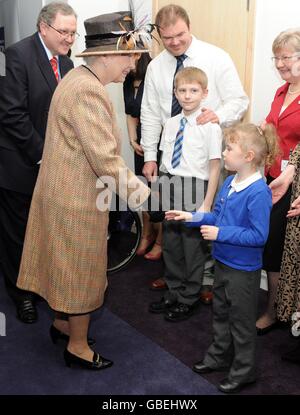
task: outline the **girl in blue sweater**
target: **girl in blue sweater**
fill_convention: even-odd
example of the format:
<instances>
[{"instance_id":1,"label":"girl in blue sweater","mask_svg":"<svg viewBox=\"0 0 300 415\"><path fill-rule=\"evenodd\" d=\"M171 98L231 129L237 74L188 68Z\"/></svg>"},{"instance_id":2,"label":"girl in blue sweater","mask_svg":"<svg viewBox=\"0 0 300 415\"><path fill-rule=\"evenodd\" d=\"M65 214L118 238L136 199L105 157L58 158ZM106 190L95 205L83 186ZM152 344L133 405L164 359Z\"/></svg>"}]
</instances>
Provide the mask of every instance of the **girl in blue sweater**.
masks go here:
<instances>
[{"instance_id":1,"label":"girl in blue sweater","mask_svg":"<svg viewBox=\"0 0 300 415\"><path fill-rule=\"evenodd\" d=\"M200 374L223 370L228 370L228 376L219 385L219 389L225 393L237 392L246 385L256 380L255 365L257 302L260 284L263 248L268 236L270 211L272 207L272 195L260 172L260 167L265 164L271 165L277 153L277 137L273 125L266 125L264 131L255 125L239 123L224 130L225 148L223 153L225 168L230 171L236 171L236 174L227 178L218 194L213 212L209 213L199 212L192 213L172 210L166 213L166 220L184 220L187 226L198 227L204 239L213 241L213 256L215 260L215 266L213 310L213 341L202 361L195 363L193 370Z\"/></svg>"}]
</instances>

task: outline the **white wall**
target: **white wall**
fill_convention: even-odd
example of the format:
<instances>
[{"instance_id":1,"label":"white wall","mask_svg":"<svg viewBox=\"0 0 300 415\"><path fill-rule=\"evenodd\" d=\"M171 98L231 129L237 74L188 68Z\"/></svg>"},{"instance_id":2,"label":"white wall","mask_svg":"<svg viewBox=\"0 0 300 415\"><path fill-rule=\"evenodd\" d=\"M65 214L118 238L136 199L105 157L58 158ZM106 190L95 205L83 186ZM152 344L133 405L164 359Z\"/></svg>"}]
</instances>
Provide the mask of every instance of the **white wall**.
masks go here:
<instances>
[{"instance_id":1,"label":"white wall","mask_svg":"<svg viewBox=\"0 0 300 415\"><path fill-rule=\"evenodd\" d=\"M276 89L283 83L270 59L272 55L272 43L276 36L283 30L294 27L300 27L300 0L256 0L257 8L254 49L254 65L252 94L251 113L251 120L256 123L260 123L268 114Z\"/></svg>"},{"instance_id":2,"label":"white wall","mask_svg":"<svg viewBox=\"0 0 300 415\"><path fill-rule=\"evenodd\" d=\"M18 16L18 0L4 0L1 5L2 7L2 21L5 29L5 45L6 47L14 43L20 39L19 21Z\"/></svg>"},{"instance_id":3,"label":"white wall","mask_svg":"<svg viewBox=\"0 0 300 415\"><path fill-rule=\"evenodd\" d=\"M78 16L78 31L80 37L72 48L72 58L76 67L77 66L84 62L82 59L73 57L75 54L85 49L85 42L84 38L85 34L84 23L83 23L85 19L98 15L123 10L129 10L129 5L128 0L83 0L69 0L68 3L74 9ZM134 169L133 153L129 145L129 141L127 131L125 112L123 99L122 84L111 84L107 86L109 94L114 106L117 116L118 124L122 133L122 155L127 165L132 169Z\"/></svg>"},{"instance_id":4,"label":"white wall","mask_svg":"<svg viewBox=\"0 0 300 415\"><path fill-rule=\"evenodd\" d=\"M0 25L4 25L5 29L5 41L6 47L32 34L36 29L36 23L39 12L45 3L45 0L2 0L0 4Z\"/></svg>"},{"instance_id":5,"label":"white wall","mask_svg":"<svg viewBox=\"0 0 300 415\"><path fill-rule=\"evenodd\" d=\"M30 35L36 31L36 24L38 15L43 6L47 4L52 2L54 0L18 0L18 10L20 35L20 39L24 38ZM67 0L58 0L66 3L67 3ZM27 13L29 9L30 13Z\"/></svg>"},{"instance_id":6,"label":"white wall","mask_svg":"<svg viewBox=\"0 0 300 415\"><path fill-rule=\"evenodd\" d=\"M4 25L4 18L3 14L4 14L3 2L4 1L0 0L0 27Z\"/></svg>"},{"instance_id":7,"label":"white wall","mask_svg":"<svg viewBox=\"0 0 300 415\"><path fill-rule=\"evenodd\" d=\"M19 26L20 31L19 35L21 40L22 39L33 34L36 30L36 24L39 13L44 4L43 0L18 0ZM30 10L30 13L27 11Z\"/></svg>"}]
</instances>

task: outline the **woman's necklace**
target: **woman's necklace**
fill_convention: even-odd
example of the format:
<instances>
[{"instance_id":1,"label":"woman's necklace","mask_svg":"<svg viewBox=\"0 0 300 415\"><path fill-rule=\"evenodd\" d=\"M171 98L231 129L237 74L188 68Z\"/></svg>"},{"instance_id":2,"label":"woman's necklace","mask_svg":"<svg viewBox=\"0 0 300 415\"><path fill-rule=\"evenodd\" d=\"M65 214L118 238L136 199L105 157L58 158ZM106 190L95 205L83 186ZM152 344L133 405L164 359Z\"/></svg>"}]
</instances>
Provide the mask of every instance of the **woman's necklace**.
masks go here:
<instances>
[{"instance_id":1,"label":"woman's necklace","mask_svg":"<svg viewBox=\"0 0 300 415\"><path fill-rule=\"evenodd\" d=\"M291 89L291 84L290 84L287 92L288 92L289 95L293 95L298 94L300 93L300 89L293 91Z\"/></svg>"}]
</instances>

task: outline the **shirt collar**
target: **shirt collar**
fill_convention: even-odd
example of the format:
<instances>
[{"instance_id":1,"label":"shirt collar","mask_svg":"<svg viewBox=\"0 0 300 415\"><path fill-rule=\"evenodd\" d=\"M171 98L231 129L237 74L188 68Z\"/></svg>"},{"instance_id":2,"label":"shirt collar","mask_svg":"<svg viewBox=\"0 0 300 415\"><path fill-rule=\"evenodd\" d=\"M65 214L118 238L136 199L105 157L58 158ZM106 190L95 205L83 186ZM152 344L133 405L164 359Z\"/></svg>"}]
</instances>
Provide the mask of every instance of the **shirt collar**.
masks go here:
<instances>
[{"instance_id":1,"label":"shirt collar","mask_svg":"<svg viewBox=\"0 0 300 415\"><path fill-rule=\"evenodd\" d=\"M243 190L249 186L256 181L262 178L262 176L260 172L258 171L256 172L244 180L240 182L236 183L236 181L237 175L235 175L232 181L228 186L233 188L235 192L239 192Z\"/></svg>"},{"instance_id":2,"label":"shirt collar","mask_svg":"<svg viewBox=\"0 0 300 415\"><path fill-rule=\"evenodd\" d=\"M277 96L283 95L283 94L285 95L286 94L289 87L289 83L288 82L286 83L280 87L277 91Z\"/></svg>"},{"instance_id":3,"label":"shirt collar","mask_svg":"<svg viewBox=\"0 0 300 415\"><path fill-rule=\"evenodd\" d=\"M49 60L49 61L54 57L56 57L59 61L59 59L58 55L52 55L51 51L48 49L43 40L40 34L41 33L38 33L40 40L43 46Z\"/></svg>"},{"instance_id":4,"label":"shirt collar","mask_svg":"<svg viewBox=\"0 0 300 415\"><path fill-rule=\"evenodd\" d=\"M192 58L197 56L198 54L199 56L199 51L198 51L196 39L194 35L192 35L192 41L189 47L185 53L189 58Z\"/></svg>"},{"instance_id":5,"label":"shirt collar","mask_svg":"<svg viewBox=\"0 0 300 415\"><path fill-rule=\"evenodd\" d=\"M191 114L186 116L182 110L180 114L180 119L184 117L187 119L188 124L192 125L197 125L197 120L196 122L197 117L202 113L201 107L201 103L199 107L199 108Z\"/></svg>"}]
</instances>

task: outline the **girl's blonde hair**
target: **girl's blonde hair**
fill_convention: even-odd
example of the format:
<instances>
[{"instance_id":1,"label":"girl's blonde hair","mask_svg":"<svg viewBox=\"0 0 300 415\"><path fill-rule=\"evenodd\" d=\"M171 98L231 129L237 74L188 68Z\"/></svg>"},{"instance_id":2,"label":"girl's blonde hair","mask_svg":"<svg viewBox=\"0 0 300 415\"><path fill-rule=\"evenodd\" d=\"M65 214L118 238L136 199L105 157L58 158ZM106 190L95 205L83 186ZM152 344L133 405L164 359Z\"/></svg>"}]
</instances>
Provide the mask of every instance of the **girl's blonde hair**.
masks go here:
<instances>
[{"instance_id":1,"label":"girl's blonde hair","mask_svg":"<svg viewBox=\"0 0 300 415\"><path fill-rule=\"evenodd\" d=\"M270 166L274 163L275 159L279 153L279 148L278 144L279 140L276 130L273 124L266 124L264 129L250 123L243 123L239 122L223 130L225 142L238 143L244 152L252 150L255 154L253 163L258 167L265 165Z\"/></svg>"}]
</instances>

